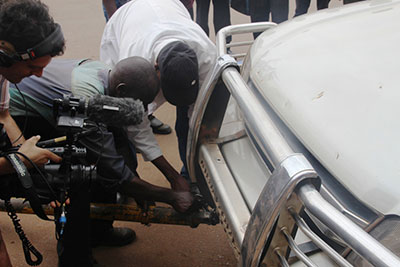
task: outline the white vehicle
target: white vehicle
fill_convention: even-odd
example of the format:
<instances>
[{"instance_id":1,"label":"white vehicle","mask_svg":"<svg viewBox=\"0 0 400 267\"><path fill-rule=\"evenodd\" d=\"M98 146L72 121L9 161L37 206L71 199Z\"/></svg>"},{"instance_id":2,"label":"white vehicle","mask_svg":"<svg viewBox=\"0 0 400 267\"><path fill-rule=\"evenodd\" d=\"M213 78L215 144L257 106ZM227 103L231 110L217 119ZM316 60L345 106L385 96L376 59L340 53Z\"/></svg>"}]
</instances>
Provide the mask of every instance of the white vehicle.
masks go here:
<instances>
[{"instance_id":1,"label":"white vehicle","mask_svg":"<svg viewBox=\"0 0 400 267\"><path fill-rule=\"evenodd\" d=\"M400 0L369 1L298 17L278 26L272 23L259 23L231 26L222 29L217 36L218 61L200 90L192 118L188 143L188 160L189 172L211 205L215 206L243 266L400 266L400 182ZM226 53L225 36L258 31L264 31L251 46L240 67L235 59Z\"/></svg>"}]
</instances>

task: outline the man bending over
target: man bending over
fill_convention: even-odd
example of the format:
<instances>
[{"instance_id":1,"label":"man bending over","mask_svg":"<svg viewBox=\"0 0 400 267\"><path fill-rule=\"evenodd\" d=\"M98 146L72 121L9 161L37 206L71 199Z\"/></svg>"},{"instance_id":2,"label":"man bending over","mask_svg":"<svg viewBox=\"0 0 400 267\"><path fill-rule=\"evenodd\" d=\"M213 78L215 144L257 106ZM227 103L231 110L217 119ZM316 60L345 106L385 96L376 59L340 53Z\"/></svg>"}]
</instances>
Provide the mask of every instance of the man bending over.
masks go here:
<instances>
[{"instance_id":1,"label":"man bending over","mask_svg":"<svg viewBox=\"0 0 400 267\"><path fill-rule=\"evenodd\" d=\"M139 57L131 57L119 62L112 70L101 62L89 60L84 61L74 60L55 60L44 70L43 77L39 79L33 77L17 85L25 96L26 108L20 93L14 88L10 88L12 114L18 123L24 124L25 109L27 109L29 126L34 120L36 125L44 125L34 129L54 129L55 124L51 107L53 98L60 98L65 94L71 94L70 87L75 96L89 97L99 94L117 97L129 97L142 100L144 106L153 100L159 89L159 82L153 67L149 62ZM129 142L123 135L124 131L117 131L120 138L116 140L116 136L111 132L104 129L103 133L89 136L81 140L81 144L86 147L90 157L94 162L100 154L97 171L100 176L99 181L102 188L111 193L119 192L135 198L164 202L173 206L177 211L184 212L190 207L192 200L188 185L184 178L172 170L168 170L165 174L171 185L172 189L158 187L140 179L136 171L137 162L131 158L125 158L118 153L115 143L120 143L122 147L129 147ZM82 216L74 216L74 214L82 214L82 203L89 200L82 197L78 203L71 197L71 204L67 227L65 233L64 249L60 256L61 266L73 266L90 260L87 247L77 250L77 242L83 245ZM128 232L120 233L114 228L109 228L111 232L110 238L112 242L116 239L120 240L119 244L129 243ZM108 229L103 235L109 236ZM28 127L27 131L32 131ZM80 230L80 234L76 234Z\"/></svg>"}]
</instances>

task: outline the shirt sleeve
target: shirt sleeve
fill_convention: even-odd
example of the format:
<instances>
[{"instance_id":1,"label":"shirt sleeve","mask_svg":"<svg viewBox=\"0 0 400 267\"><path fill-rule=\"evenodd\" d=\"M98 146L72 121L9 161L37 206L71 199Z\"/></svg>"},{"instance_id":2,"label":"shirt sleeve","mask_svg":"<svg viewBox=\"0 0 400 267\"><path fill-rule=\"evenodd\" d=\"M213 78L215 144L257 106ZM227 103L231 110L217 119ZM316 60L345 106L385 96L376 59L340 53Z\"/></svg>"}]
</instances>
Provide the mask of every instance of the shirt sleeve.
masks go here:
<instances>
[{"instance_id":1,"label":"shirt sleeve","mask_svg":"<svg viewBox=\"0 0 400 267\"><path fill-rule=\"evenodd\" d=\"M100 46L100 60L106 64L112 67L116 65L119 60L119 44L113 29L113 22L109 21L106 26L104 31L103 34Z\"/></svg>"},{"instance_id":2,"label":"shirt sleeve","mask_svg":"<svg viewBox=\"0 0 400 267\"><path fill-rule=\"evenodd\" d=\"M114 137L112 133L103 128L102 132L98 131L81 139L79 142L87 149L87 157L91 163L97 163L97 181L110 192L117 192L124 181L129 181L134 177L134 173L128 167L123 157L117 152L115 144Z\"/></svg>"},{"instance_id":3,"label":"shirt sleeve","mask_svg":"<svg viewBox=\"0 0 400 267\"><path fill-rule=\"evenodd\" d=\"M162 154L161 150L155 137L150 126L150 122L147 117L146 113L143 118L143 122L138 125L133 125L125 127L125 130L129 140L134 144L135 148L139 150L142 154L144 161L151 161L161 156Z\"/></svg>"},{"instance_id":4,"label":"shirt sleeve","mask_svg":"<svg viewBox=\"0 0 400 267\"><path fill-rule=\"evenodd\" d=\"M9 109L9 99L10 101L9 92L9 85L7 80L2 76L0 76L0 111L4 111L8 109Z\"/></svg>"}]
</instances>

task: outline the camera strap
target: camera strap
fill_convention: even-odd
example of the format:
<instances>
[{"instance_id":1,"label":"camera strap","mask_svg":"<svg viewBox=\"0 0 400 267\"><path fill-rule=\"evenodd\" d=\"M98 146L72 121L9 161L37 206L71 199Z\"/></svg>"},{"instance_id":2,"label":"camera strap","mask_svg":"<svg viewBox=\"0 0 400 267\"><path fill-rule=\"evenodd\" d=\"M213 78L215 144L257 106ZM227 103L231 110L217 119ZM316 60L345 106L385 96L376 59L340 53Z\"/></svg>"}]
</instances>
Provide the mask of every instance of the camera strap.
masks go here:
<instances>
[{"instance_id":1,"label":"camera strap","mask_svg":"<svg viewBox=\"0 0 400 267\"><path fill-rule=\"evenodd\" d=\"M31 176L25 165L19 157L15 153L5 154L5 157L11 164L15 170L23 188L25 195L29 202L31 207L37 216L44 220L50 220L45 213L43 209L37 193L36 192Z\"/></svg>"},{"instance_id":2,"label":"camera strap","mask_svg":"<svg viewBox=\"0 0 400 267\"><path fill-rule=\"evenodd\" d=\"M19 224L20 221L17 216L16 212L12 205L10 201L10 199L6 199L5 204L7 212L11 219L14 225L15 230L19 237L22 243L24 255L26 261L29 265L34 266L40 265L43 259L43 257L41 253L36 249L28 239L25 234L20 223ZM33 260L31 256L31 252L36 258L36 260Z\"/></svg>"}]
</instances>

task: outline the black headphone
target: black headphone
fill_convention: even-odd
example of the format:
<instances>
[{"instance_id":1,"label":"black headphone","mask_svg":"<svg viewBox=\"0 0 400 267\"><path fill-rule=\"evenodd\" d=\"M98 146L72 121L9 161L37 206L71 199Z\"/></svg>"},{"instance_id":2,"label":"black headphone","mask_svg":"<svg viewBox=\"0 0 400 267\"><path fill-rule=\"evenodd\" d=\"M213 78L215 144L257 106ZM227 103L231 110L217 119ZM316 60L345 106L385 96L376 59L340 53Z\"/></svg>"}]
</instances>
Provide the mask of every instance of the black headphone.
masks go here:
<instances>
[{"instance_id":1,"label":"black headphone","mask_svg":"<svg viewBox=\"0 0 400 267\"><path fill-rule=\"evenodd\" d=\"M33 60L40 57L47 55L54 56L57 52L53 51L55 46L58 46L64 43L64 37L59 24L56 24L56 28L49 36L39 43L33 47L21 52L16 52L14 46L10 43L6 41L0 40L0 67L10 67L14 62L18 61L29 60L29 59Z\"/></svg>"}]
</instances>

